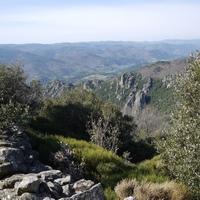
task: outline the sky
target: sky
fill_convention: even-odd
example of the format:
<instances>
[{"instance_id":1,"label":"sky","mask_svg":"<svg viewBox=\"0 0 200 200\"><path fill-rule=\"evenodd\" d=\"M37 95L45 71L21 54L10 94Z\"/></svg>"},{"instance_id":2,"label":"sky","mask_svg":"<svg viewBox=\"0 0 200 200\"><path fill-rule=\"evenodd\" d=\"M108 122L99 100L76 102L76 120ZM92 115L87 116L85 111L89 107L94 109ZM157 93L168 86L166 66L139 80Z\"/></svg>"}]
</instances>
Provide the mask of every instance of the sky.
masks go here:
<instances>
[{"instance_id":1,"label":"sky","mask_svg":"<svg viewBox=\"0 0 200 200\"><path fill-rule=\"evenodd\" d=\"M42 43L46 44L66 42L78 42L101 41L158 41L166 39L200 39L200 0L97 0L11 0L0 0L0 44L13 44L36 43Z\"/></svg>"}]
</instances>

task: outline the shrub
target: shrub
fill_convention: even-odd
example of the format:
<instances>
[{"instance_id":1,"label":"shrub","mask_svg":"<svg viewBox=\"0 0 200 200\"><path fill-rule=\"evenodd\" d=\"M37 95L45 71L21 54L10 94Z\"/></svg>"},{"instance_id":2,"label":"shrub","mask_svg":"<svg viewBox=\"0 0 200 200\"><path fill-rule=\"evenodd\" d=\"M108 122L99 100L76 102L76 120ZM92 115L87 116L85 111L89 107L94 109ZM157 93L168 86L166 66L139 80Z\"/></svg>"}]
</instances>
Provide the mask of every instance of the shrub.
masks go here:
<instances>
[{"instance_id":1,"label":"shrub","mask_svg":"<svg viewBox=\"0 0 200 200\"><path fill-rule=\"evenodd\" d=\"M122 180L118 183L114 189L118 197L123 200L125 198L129 196L133 196L135 187L137 187L138 181L137 183L136 179L124 179Z\"/></svg>"},{"instance_id":2,"label":"shrub","mask_svg":"<svg viewBox=\"0 0 200 200\"><path fill-rule=\"evenodd\" d=\"M71 175L72 179L74 180L78 180L83 178L82 173L82 165L81 167L80 163L76 162L74 158L74 152L67 144L63 144L61 141L60 144L61 149L58 151L54 153L51 152L50 159L50 163L53 168L57 169L63 172L63 173Z\"/></svg>"},{"instance_id":3,"label":"shrub","mask_svg":"<svg viewBox=\"0 0 200 200\"><path fill-rule=\"evenodd\" d=\"M28 124L30 117L29 112L29 108L22 105L22 104L9 100L11 101L6 104L0 104L0 129L5 130L9 130L14 128L14 127L18 129L24 129Z\"/></svg>"},{"instance_id":4,"label":"shrub","mask_svg":"<svg viewBox=\"0 0 200 200\"><path fill-rule=\"evenodd\" d=\"M152 183L145 181L143 181L135 187L134 192L134 196L139 200L147 199L152 200L156 199L157 200L188 200L192 198L185 187L174 182L173 181L161 183Z\"/></svg>"},{"instance_id":5,"label":"shrub","mask_svg":"<svg viewBox=\"0 0 200 200\"><path fill-rule=\"evenodd\" d=\"M120 133L118 125L112 126L111 122L107 119L103 119L101 116L98 120L96 120L92 118L90 122L88 123L87 128L87 132L88 132L90 136L90 140L95 144L104 148L111 151L116 154L118 149L119 141L119 135Z\"/></svg>"},{"instance_id":6,"label":"shrub","mask_svg":"<svg viewBox=\"0 0 200 200\"><path fill-rule=\"evenodd\" d=\"M118 198L115 192L109 187L107 188L105 188L104 191L105 196L107 200L117 200Z\"/></svg>"},{"instance_id":7,"label":"shrub","mask_svg":"<svg viewBox=\"0 0 200 200\"><path fill-rule=\"evenodd\" d=\"M49 99L45 101L43 106L40 110L36 121L32 124L34 129L52 134L55 133L60 135L69 136L75 138L77 138L89 140L89 136L86 130L86 125L88 118L92 114L98 117L100 108L102 101L91 92L81 89L72 90L65 93L60 97L53 99Z\"/></svg>"},{"instance_id":8,"label":"shrub","mask_svg":"<svg viewBox=\"0 0 200 200\"><path fill-rule=\"evenodd\" d=\"M129 196L133 196L138 200L142 200L146 199L151 200L192 200L192 196L189 193L185 186L176 183L172 181L168 182L160 183L153 183L145 181L143 181L140 183L135 180L137 179L131 179L133 180L128 179L124 179L116 185L115 190L116 193L119 198L123 200L125 198Z\"/></svg>"},{"instance_id":9,"label":"shrub","mask_svg":"<svg viewBox=\"0 0 200 200\"><path fill-rule=\"evenodd\" d=\"M75 150L75 156L78 161L82 163L84 177L100 182L105 186L107 186L114 187L118 181L124 177L124 171L128 169L128 167L119 156L115 155L110 151L103 149L103 148L91 143L82 140L78 140L70 138L65 138L61 136L57 136L56 138L64 143L70 145L68 146Z\"/></svg>"},{"instance_id":10,"label":"shrub","mask_svg":"<svg viewBox=\"0 0 200 200\"><path fill-rule=\"evenodd\" d=\"M160 159L160 157L159 156L155 156L153 159L144 161L140 163L134 167L132 165L132 168L128 171L126 172L127 174L126 178L127 177L134 179L135 178L139 181L145 180L145 179L149 181L149 182L160 183L164 182L168 180L167 174L165 170L165 167Z\"/></svg>"},{"instance_id":11,"label":"shrub","mask_svg":"<svg viewBox=\"0 0 200 200\"><path fill-rule=\"evenodd\" d=\"M40 156L40 161L41 161L46 164L49 164L49 160L51 153L54 153L60 150L60 146L59 141L56 137L52 136L48 136L46 137L42 135L38 134L40 133L32 132L31 130L27 130L27 134L28 134L30 138L30 142L34 150L38 151L38 152Z\"/></svg>"}]
</instances>

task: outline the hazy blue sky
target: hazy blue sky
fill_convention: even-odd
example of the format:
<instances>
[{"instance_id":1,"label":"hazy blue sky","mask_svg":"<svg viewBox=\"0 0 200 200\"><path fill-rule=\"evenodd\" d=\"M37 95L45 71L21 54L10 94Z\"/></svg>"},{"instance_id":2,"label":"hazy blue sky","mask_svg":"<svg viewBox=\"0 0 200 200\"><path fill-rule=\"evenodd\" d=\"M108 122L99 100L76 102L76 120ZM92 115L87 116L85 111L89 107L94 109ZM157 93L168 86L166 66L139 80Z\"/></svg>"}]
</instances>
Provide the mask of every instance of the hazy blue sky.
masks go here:
<instances>
[{"instance_id":1,"label":"hazy blue sky","mask_svg":"<svg viewBox=\"0 0 200 200\"><path fill-rule=\"evenodd\" d=\"M94 41L156 41L166 39L195 39L200 38L200 0L113 0L27 0L0 0L0 43L48 43L71 42Z\"/></svg>"}]
</instances>

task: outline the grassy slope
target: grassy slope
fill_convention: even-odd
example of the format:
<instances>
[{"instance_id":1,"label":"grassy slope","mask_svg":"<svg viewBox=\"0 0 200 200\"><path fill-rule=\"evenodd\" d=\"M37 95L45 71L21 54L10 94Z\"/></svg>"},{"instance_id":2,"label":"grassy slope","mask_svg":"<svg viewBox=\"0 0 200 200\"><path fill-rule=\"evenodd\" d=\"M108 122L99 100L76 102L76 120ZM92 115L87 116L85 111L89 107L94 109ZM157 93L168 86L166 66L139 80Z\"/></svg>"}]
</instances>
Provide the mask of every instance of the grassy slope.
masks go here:
<instances>
[{"instance_id":1,"label":"grassy slope","mask_svg":"<svg viewBox=\"0 0 200 200\"><path fill-rule=\"evenodd\" d=\"M79 162L83 164L84 174L85 179L91 179L96 182L101 182L105 189L105 194L108 196L114 196L114 188L119 181L125 178L135 178L139 181L146 180L159 183L163 182L167 180L167 176L163 172L163 167L160 162L159 157L156 157L151 160L143 162L137 165L129 163L125 163L122 158L119 157L111 152L104 149L91 143L81 140L77 140L70 138L66 138L62 136L43 136L36 134L32 131L29 131L29 135L31 139L31 143L34 149L38 151L40 155L40 159L44 162L48 162L48 157L51 152L55 152L59 150L58 142L61 141L64 143L68 144L71 148L75 150L75 159Z\"/></svg>"}]
</instances>

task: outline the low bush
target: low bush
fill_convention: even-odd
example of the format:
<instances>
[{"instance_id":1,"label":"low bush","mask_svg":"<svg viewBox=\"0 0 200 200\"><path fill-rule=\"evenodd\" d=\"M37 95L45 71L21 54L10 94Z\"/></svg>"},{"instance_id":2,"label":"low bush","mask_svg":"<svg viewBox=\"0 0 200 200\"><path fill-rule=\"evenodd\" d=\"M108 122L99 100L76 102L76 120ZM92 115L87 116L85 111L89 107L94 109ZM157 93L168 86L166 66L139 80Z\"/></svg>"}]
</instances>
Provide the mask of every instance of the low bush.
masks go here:
<instances>
[{"instance_id":1,"label":"low bush","mask_svg":"<svg viewBox=\"0 0 200 200\"><path fill-rule=\"evenodd\" d=\"M86 178L92 179L95 181L101 182L104 186L109 186L113 188L119 180L126 176L125 175L124 171L126 171L130 167L123 162L122 158L119 157L111 152L104 149L103 148L88 142L82 140L78 140L70 138L65 138L61 136L56 136L56 138L64 143L69 145L71 148L75 150L75 156L78 161L82 163L84 176Z\"/></svg>"},{"instance_id":2,"label":"low bush","mask_svg":"<svg viewBox=\"0 0 200 200\"><path fill-rule=\"evenodd\" d=\"M186 188L186 187L176 183L172 181L168 182L160 183L152 183L144 181L134 189L134 196L139 200L147 199L152 200L156 199L161 200L192 200L192 198Z\"/></svg>"},{"instance_id":3,"label":"low bush","mask_svg":"<svg viewBox=\"0 0 200 200\"><path fill-rule=\"evenodd\" d=\"M137 179L124 179L122 180L117 184L115 188L114 187L115 192L120 199L123 199L130 196L133 196L135 187L137 187L138 183L136 180Z\"/></svg>"},{"instance_id":4,"label":"low bush","mask_svg":"<svg viewBox=\"0 0 200 200\"><path fill-rule=\"evenodd\" d=\"M108 187L104 189L104 193L105 195L107 200L115 200L119 199L116 194L114 190L110 187Z\"/></svg>"},{"instance_id":5,"label":"low bush","mask_svg":"<svg viewBox=\"0 0 200 200\"><path fill-rule=\"evenodd\" d=\"M122 200L127 197L129 196L133 196L138 200L142 200L146 199L151 200L192 200L192 196L189 193L185 186L176 183L172 181L168 182L169 181L162 183L153 183L145 181L140 182L142 183L136 181L136 179L132 180L128 179L124 179L116 185L115 190L116 193L118 197Z\"/></svg>"},{"instance_id":6,"label":"low bush","mask_svg":"<svg viewBox=\"0 0 200 200\"><path fill-rule=\"evenodd\" d=\"M165 170L165 166L162 163L159 156L156 156L150 160L146 160L133 167L127 172L127 176L125 177L128 177L132 179L136 179L135 178L139 181L146 180L150 182L159 183L160 183L164 182L168 180L168 178L167 174Z\"/></svg>"},{"instance_id":7,"label":"low bush","mask_svg":"<svg viewBox=\"0 0 200 200\"><path fill-rule=\"evenodd\" d=\"M39 133L34 132L30 130L27 130L27 133L30 139L30 143L31 143L33 149L37 151L38 151L40 158L39 156L40 161L46 164L49 164L49 160L51 153L54 153L60 150L60 147L59 140L53 136L45 136Z\"/></svg>"}]
</instances>

